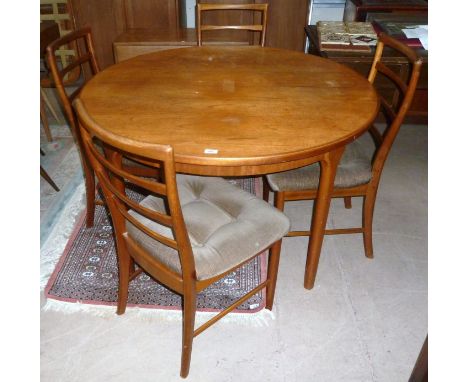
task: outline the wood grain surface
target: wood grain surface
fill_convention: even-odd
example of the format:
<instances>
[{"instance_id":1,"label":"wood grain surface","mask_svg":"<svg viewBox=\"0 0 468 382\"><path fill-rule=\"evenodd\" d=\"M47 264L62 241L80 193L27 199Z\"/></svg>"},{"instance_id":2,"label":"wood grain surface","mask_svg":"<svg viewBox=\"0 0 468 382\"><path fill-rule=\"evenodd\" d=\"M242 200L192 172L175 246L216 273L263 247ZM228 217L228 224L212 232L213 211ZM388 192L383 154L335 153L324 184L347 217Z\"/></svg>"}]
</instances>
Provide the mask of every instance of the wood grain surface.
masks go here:
<instances>
[{"instance_id":1,"label":"wood grain surface","mask_svg":"<svg viewBox=\"0 0 468 382\"><path fill-rule=\"evenodd\" d=\"M105 132L123 140L129 139L150 144L168 144L173 146L179 171L213 175L249 175L283 170L314 162L314 157L341 146L355 139L366 130L378 111L378 97L371 84L351 69L326 59L292 51L251 46L245 47L216 47L204 46L163 51L139 56L108 68L97 75L83 88L80 98L90 116Z\"/></svg>"}]
</instances>

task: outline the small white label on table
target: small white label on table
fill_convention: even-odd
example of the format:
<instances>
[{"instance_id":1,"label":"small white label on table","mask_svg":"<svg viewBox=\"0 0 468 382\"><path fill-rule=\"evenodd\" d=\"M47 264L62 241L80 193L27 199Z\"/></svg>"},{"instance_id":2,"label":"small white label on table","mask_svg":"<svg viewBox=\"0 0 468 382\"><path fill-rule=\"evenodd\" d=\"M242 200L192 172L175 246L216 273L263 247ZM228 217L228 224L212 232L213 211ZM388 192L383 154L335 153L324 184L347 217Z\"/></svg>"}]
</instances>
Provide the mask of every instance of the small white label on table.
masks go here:
<instances>
[{"instance_id":1,"label":"small white label on table","mask_svg":"<svg viewBox=\"0 0 468 382\"><path fill-rule=\"evenodd\" d=\"M218 154L218 149L212 149L208 148L204 150L204 153L207 154Z\"/></svg>"}]
</instances>

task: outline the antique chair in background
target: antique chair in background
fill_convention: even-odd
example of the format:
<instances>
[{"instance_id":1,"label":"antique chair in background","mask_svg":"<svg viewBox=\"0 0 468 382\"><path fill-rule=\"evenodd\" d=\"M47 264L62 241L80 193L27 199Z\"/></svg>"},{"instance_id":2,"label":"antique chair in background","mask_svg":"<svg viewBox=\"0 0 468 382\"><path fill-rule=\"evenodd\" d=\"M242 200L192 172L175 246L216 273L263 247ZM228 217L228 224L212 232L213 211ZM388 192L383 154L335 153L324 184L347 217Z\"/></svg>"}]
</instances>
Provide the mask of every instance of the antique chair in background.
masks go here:
<instances>
[{"instance_id":1,"label":"antique chair in background","mask_svg":"<svg viewBox=\"0 0 468 382\"><path fill-rule=\"evenodd\" d=\"M198 46L201 46L203 42L203 31L224 30L242 30L260 32L260 45L264 47L265 43L267 20L267 16L268 4L206 4L198 3L196 6L196 16L197 38ZM257 24L243 25L212 25L204 24L203 19L203 15L205 12L218 11L230 11L230 10L253 11L261 11L261 22Z\"/></svg>"},{"instance_id":2,"label":"antique chair in background","mask_svg":"<svg viewBox=\"0 0 468 382\"><path fill-rule=\"evenodd\" d=\"M73 10L71 3L67 0L40 0L40 12L41 32L43 23L54 23L57 25L58 33L57 39L75 30L76 26ZM41 102L41 117L48 141L53 140L48 123L44 105L47 106L57 122L60 123L60 119L52 101L44 88L53 88L55 87L46 67L41 68L40 92ZM57 59L63 67L67 65L72 60L76 53L76 48L73 44L60 47L56 52ZM69 73L66 78L65 86L71 86L76 84L80 79L80 72L79 68L75 68L75 70ZM41 47L42 45L42 37L41 39ZM41 59L43 58L41 51Z\"/></svg>"},{"instance_id":3,"label":"antique chair in background","mask_svg":"<svg viewBox=\"0 0 468 382\"><path fill-rule=\"evenodd\" d=\"M82 80L74 86L74 90L70 92L71 88L66 89L66 76L77 68L81 72L85 70L85 65L89 65L89 72L94 75L99 72L99 67L95 55L90 27L85 27L70 33L51 43L47 48L47 59L51 72L54 84L56 88L74 137L80 150L83 169L85 178L86 198L87 213L86 222L87 227L91 227L94 223L94 216L95 204L102 204L102 201L95 199L96 192L95 177L92 168L87 161L76 119L74 111L72 107L72 103L86 82L86 76L81 75ZM66 66L59 67L60 64L56 58L56 53L63 45L67 46L72 44L76 47L76 53L73 60L69 61ZM125 158L125 164L130 170L133 173L143 174L147 176L157 176L157 170L148 167L137 162Z\"/></svg>"},{"instance_id":4,"label":"antique chair in background","mask_svg":"<svg viewBox=\"0 0 468 382\"><path fill-rule=\"evenodd\" d=\"M422 59L409 47L385 34L381 33L368 79L372 84L376 79L377 75L382 75L398 90L399 98L395 108L380 94L381 108L386 121L386 126L382 134L374 123L368 130L374 141L376 149L372 158L367 157L363 151L358 140L347 146L340 163L337 169L332 197L337 198L345 198L345 208L351 208L351 197L363 197L362 227L325 230L325 234L363 233L365 254L369 258L373 258L372 228L373 214L377 191L384 164L412 101L421 69ZM316 199L320 174L320 167L318 163L290 171L266 175L264 183L264 200L268 200L270 190L274 191L274 205L283 212L285 201ZM381 62L382 53L384 49L394 49L407 58L410 69L407 81L403 81L397 73ZM306 272L314 281L318 265L318 260L311 264L307 258ZM292 231L286 236L310 236L310 231ZM312 241L309 237L309 246ZM308 287L312 288L313 282Z\"/></svg>"},{"instance_id":5,"label":"antique chair in background","mask_svg":"<svg viewBox=\"0 0 468 382\"><path fill-rule=\"evenodd\" d=\"M189 370L193 338L210 326L243 302L266 287L266 308L272 310L282 237L289 229L289 221L286 216L262 200L244 191L221 178L184 175L176 175L173 150L171 146L136 142L118 137L102 129L90 117L78 97L74 104L87 154L99 181L112 218L116 240L119 268L119 292L117 314L123 314L126 308L129 281L142 271L135 269L135 263L156 280L183 297L183 333L182 358L180 376L187 377ZM228 274L270 247L267 280L198 328L194 329L197 293ZM123 155L134 156L161 169L161 180L149 179L126 172L122 165ZM134 185L149 195L140 202L132 199L127 191ZM97 148L100 144L107 148L105 156Z\"/></svg>"}]
</instances>

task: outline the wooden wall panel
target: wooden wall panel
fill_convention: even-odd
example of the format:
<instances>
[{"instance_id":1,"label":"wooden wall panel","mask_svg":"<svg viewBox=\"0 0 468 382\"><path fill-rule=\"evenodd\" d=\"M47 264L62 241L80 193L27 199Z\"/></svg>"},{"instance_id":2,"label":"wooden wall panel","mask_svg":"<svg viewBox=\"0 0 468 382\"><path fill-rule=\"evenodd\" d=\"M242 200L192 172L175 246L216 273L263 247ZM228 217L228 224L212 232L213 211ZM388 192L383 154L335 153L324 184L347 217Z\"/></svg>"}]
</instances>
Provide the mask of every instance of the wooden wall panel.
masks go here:
<instances>
[{"instance_id":1,"label":"wooden wall panel","mask_svg":"<svg viewBox=\"0 0 468 382\"><path fill-rule=\"evenodd\" d=\"M126 23L128 28L179 28L179 0L125 0Z\"/></svg>"},{"instance_id":2,"label":"wooden wall panel","mask_svg":"<svg viewBox=\"0 0 468 382\"><path fill-rule=\"evenodd\" d=\"M305 27L307 23L308 11L308 0L256 0L256 3L269 2L269 13L268 28L266 38L266 46L300 51L304 51L305 35Z\"/></svg>"},{"instance_id":3,"label":"wooden wall panel","mask_svg":"<svg viewBox=\"0 0 468 382\"><path fill-rule=\"evenodd\" d=\"M179 0L71 0L75 15L77 28L88 25L92 28L98 62L102 69L114 63L112 44L117 37L128 28L136 27L141 28L147 27L160 28L177 27L179 23ZM258 3L267 1L269 5L269 17L266 41L267 46L303 51L305 36L304 28L306 24L308 0L254 0ZM220 24L224 23L235 24L252 23L252 12L229 12L221 13L217 12L207 16L207 22ZM249 32L237 31L240 34L234 35L236 31L215 31L210 33L226 33L225 41L250 41ZM249 3L253 0L200 0L204 2L233 3Z\"/></svg>"},{"instance_id":4,"label":"wooden wall panel","mask_svg":"<svg viewBox=\"0 0 468 382\"><path fill-rule=\"evenodd\" d=\"M114 65L112 44L116 37L125 30L125 22L123 0L71 0L74 10L77 28L84 26L91 26L93 37L98 62L102 70L109 65Z\"/></svg>"},{"instance_id":5,"label":"wooden wall panel","mask_svg":"<svg viewBox=\"0 0 468 382\"><path fill-rule=\"evenodd\" d=\"M178 0L70 0L74 10L77 28L87 25L91 27L95 44L97 59L101 69L114 64L114 58L112 45L116 38L128 28L141 27L163 28L174 27L178 27L179 17Z\"/></svg>"}]
</instances>

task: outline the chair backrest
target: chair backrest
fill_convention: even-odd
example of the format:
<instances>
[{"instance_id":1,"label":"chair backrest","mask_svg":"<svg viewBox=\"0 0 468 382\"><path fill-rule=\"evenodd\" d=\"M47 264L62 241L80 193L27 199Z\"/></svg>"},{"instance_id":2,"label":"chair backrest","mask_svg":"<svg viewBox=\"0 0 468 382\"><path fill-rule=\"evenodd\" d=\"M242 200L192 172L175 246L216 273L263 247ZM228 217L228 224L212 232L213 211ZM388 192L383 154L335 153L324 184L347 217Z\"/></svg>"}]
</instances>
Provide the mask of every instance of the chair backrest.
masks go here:
<instances>
[{"instance_id":1,"label":"chair backrest","mask_svg":"<svg viewBox=\"0 0 468 382\"><path fill-rule=\"evenodd\" d=\"M74 16L73 9L69 0L40 0L40 21L53 21L58 25L60 37L63 37L76 29L76 24ZM57 49L55 53L62 66L66 66L73 58L76 54L76 44L67 44ZM80 70L74 70L67 75L67 82L72 83L76 82L79 78ZM50 84L42 84L42 86L48 85Z\"/></svg>"},{"instance_id":2,"label":"chair backrest","mask_svg":"<svg viewBox=\"0 0 468 382\"><path fill-rule=\"evenodd\" d=\"M175 282L182 283L182 278L153 256L147 255L127 233L126 222L128 221L141 231L166 247L172 248L176 256L178 251L182 273L182 277L195 280L195 266L191 244L183 217L177 189L174 156L172 147L168 145L149 144L120 138L102 129L88 114L79 97L74 103L83 143L89 160L97 177L112 217L118 249L122 245L132 246L133 251L138 251L147 261L151 261L152 265L156 263L161 273L161 281L170 286ZM161 175L159 179L138 176L126 171L121 163L124 156L130 157L134 160L161 169ZM137 200L129 196L136 187L141 194L147 194L164 199L166 211L156 211L139 204ZM129 212L130 209L155 223L157 227L166 227L170 230L161 230L157 232L144 225ZM165 236L164 231L173 233ZM104 146L104 152L98 148Z\"/></svg>"},{"instance_id":3,"label":"chair backrest","mask_svg":"<svg viewBox=\"0 0 468 382\"><path fill-rule=\"evenodd\" d=\"M60 99L71 127L74 132L78 133L72 106L73 101L85 83L83 74L83 82L76 84L77 89L68 95L65 88L67 74L77 69L80 74L84 72L84 66L89 64L90 70L93 75L99 72L99 67L96 58L91 34L91 30L88 26L70 33L56 40L49 45L46 50L46 56L54 84L57 89ZM76 44L77 49L76 54L71 61L68 61L66 65L60 67L56 59L56 52L63 46L69 45L72 43ZM85 44L80 44L82 40Z\"/></svg>"},{"instance_id":4,"label":"chair backrest","mask_svg":"<svg viewBox=\"0 0 468 382\"><path fill-rule=\"evenodd\" d=\"M369 130L377 147L376 151L373 158L373 171L372 182L378 182L380 177L381 171L390 150L413 100L423 61L416 53L415 51L399 41L383 33L380 33L372 66L368 78L371 83L375 82L377 76L384 76L388 82L394 85L397 95L393 104L381 95L380 96L381 109L388 125L382 133L373 125ZM400 75L391 69L382 62L382 54L385 48L389 48L397 51L407 58L409 67L408 76L406 80L402 79Z\"/></svg>"},{"instance_id":5,"label":"chair backrest","mask_svg":"<svg viewBox=\"0 0 468 382\"><path fill-rule=\"evenodd\" d=\"M268 4L213 4L203 3L205 4L198 3L196 7L197 45L202 46L202 31L223 30L245 30L249 31L260 32L260 45L264 47L265 42L267 23L267 18ZM214 11L227 11L233 10L250 11L256 12L257 11L261 12L261 22L257 24L253 23L249 25L213 25L203 24L203 13Z\"/></svg>"}]
</instances>

